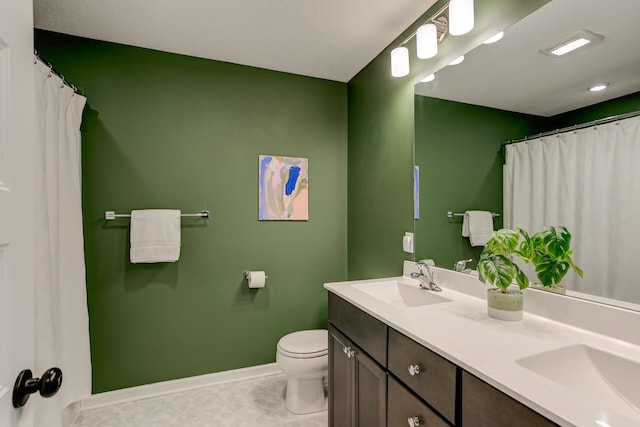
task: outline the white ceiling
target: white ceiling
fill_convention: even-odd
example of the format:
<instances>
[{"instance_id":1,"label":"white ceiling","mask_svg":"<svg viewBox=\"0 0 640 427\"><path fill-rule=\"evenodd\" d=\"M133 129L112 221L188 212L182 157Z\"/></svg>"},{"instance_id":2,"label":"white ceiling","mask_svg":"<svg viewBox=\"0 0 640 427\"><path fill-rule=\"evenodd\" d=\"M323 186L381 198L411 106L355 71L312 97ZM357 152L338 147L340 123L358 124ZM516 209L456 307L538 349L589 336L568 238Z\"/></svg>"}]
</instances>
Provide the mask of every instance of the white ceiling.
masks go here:
<instances>
[{"instance_id":1,"label":"white ceiling","mask_svg":"<svg viewBox=\"0 0 640 427\"><path fill-rule=\"evenodd\" d=\"M409 26L434 4L434 0L178 0L34 0L34 20L36 28L89 38L297 74L342 82L350 80Z\"/></svg>"},{"instance_id":2,"label":"white ceiling","mask_svg":"<svg viewBox=\"0 0 640 427\"><path fill-rule=\"evenodd\" d=\"M550 116L639 91L640 85L640 0L554 0L506 30L503 40L491 45L483 45L465 55L465 61L459 65L446 67L437 73L435 81L428 83L419 83L416 87L417 94L506 110L543 116ZM556 45L568 36L582 29L586 29L604 36L604 40L598 45L558 58L543 55L539 51ZM594 94L587 89L599 82L609 83L609 89Z\"/></svg>"}]
</instances>

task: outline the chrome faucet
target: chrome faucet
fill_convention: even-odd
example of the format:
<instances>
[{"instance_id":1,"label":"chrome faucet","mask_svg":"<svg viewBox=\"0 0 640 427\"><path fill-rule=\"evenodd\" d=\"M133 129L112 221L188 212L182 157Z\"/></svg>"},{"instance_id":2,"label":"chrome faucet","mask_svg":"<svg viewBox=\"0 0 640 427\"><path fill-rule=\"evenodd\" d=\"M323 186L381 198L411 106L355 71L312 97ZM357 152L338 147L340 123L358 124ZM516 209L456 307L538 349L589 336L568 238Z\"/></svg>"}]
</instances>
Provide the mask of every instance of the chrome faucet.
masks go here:
<instances>
[{"instance_id":1,"label":"chrome faucet","mask_svg":"<svg viewBox=\"0 0 640 427\"><path fill-rule=\"evenodd\" d=\"M420 284L420 288L438 292L443 290L434 282L433 278L433 274L426 262L421 261L416 264L418 271L411 273L411 277L419 280Z\"/></svg>"},{"instance_id":2,"label":"chrome faucet","mask_svg":"<svg viewBox=\"0 0 640 427\"><path fill-rule=\"evenodd\" d=\"M465 259L455 262L454 267L454 271L459 272L463 272L467 273L471 270L466 268L467 263L468 263L474 260L472 259Z\"/></svg>"}]
</instances>

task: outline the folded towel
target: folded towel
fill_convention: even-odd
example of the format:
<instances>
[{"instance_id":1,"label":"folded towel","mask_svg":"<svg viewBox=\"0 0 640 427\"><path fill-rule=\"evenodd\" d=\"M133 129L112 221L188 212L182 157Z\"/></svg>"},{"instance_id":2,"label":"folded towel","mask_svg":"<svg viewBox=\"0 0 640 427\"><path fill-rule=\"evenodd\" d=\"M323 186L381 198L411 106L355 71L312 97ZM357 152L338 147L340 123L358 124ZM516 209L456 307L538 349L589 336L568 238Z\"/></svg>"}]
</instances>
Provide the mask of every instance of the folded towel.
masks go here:
<instances>
[{"instance_id":1,"label":"folded towel","mask_svg":"<svg viewBox=\"0 0 640 427\"><path fill-rule=\"evenodd\" d=\"M148 209L150 210L131 210L130 249L130 259L131 263L175 262L179 259L181 240L180 220L181 210Z\"/></svg>"},{"instance_id":2,"label":"folded towel","mask_svg":"<svg viewBox=\"0 0 640 427\"><path fill-rule=\"evenodd\" d=\"M469 237L471 246L484 246L492 236L493 232L493 216L491 212L485 211L466 211L463 218L462 233L462 237Z\"/></svg>"}]
</instances>

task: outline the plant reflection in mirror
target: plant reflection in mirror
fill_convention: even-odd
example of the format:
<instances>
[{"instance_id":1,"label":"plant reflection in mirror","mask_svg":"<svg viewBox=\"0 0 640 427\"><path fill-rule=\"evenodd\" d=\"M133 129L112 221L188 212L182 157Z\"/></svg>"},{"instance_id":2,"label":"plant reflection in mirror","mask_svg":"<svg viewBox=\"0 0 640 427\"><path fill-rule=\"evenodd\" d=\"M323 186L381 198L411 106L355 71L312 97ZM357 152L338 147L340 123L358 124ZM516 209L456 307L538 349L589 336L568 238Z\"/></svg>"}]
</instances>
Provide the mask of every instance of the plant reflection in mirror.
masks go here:
<instances>
[{"instance_id":1,"label":"plant reflection in mirror","mask_svg":"<svg viewBox=\"0 0 640 427\"><path fill-rule=\"evenodd\" d=\"M477 267L479 274L479 279L484 283L488 283L501 289L503 294L511 284L515 282L521 290L529 287L529 280L526 275L517 264L513 262L513 257L519 257L525 263L532 263L535 269L538 280L545 287L559 284L570 269L574 270L579 276L583 277L583 272L574 262L572 258L574 251L570 249L571 235L565 226L546 226L532 236L519 227L516 231L508 229L502 229L494 232L492 237L487 243L482 253Z\"/></svg>"}]
</instances>

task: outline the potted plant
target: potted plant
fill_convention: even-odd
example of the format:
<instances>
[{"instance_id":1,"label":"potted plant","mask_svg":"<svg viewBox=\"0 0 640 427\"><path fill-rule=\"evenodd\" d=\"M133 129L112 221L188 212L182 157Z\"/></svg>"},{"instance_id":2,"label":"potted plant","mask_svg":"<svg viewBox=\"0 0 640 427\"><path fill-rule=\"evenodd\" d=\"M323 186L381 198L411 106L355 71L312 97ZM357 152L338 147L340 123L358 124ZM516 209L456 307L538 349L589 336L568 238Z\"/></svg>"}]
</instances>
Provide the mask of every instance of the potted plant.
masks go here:
<instances>
[{"instance_id":1,"label":"potted plant","mask_svg":"<svg viewBox=\"0 0 640 427\"><path fill-rule=\"evenodd\" d=\"M546 226L532 236L520 228L516 231L508 229L502 229L495 232L484 248L477 266L480 280L496 287L488 289L487 299L488 303L488 314L492 317L504 320L521 320L523 315L523 297L522 290L529 286L529 278L513 260L516 256L526 263L532 263L543 287L557 286L571 268L582 277L582 270L572 261L573 252L570 248L571 235L564 226Z\"/></svg>"}]
</instances>

